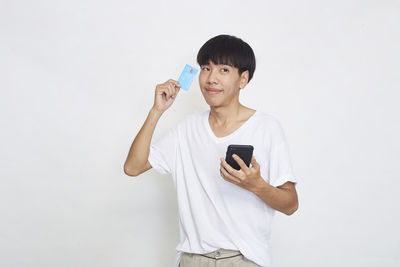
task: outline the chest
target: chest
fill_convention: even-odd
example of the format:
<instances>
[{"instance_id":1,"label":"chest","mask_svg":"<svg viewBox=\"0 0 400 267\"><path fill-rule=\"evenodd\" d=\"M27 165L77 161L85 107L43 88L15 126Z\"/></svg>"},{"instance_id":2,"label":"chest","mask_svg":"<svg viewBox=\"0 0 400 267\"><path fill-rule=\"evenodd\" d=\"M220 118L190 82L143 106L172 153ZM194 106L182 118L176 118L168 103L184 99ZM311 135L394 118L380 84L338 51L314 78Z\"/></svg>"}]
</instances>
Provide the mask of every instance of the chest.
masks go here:
<instances>
[{"instance_id":1,"label":"chest","mask_svg":"<svg viewBox=\"0 0 400 267\"><path fill-rule=\"evenodd\" d=\"M227 126L218 126L211 123L210 122L210 127L215 136L218 138L224 137L229 135L233 133L241 127L241 125L245 122L240 122Z\"/></svg>"}]
</instances>

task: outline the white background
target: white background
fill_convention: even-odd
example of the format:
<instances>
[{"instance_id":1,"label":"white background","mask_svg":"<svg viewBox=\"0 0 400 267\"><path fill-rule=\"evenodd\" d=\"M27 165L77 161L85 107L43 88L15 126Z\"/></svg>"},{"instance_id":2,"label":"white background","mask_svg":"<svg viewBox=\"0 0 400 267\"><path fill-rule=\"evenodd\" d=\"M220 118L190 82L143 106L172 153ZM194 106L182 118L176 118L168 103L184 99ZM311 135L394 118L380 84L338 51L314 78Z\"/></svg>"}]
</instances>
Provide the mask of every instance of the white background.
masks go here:
<instances>
[{"instance_id":1,"label":"white background","mask_svg":"<svg viewBox=\"0 0 400 267\"><path fill-rule=\"evenodd\" d=\"M0 164L0 267L75 266L79 267L174 266L176 245L179 239L176 196L171 177L151 170L135 179L123 174L123 164L130 146L152 106L155 85L171 78L177 80L185 64L197 66L196 55L202 44L218 34L230 34L241 38L252 46L258 60L254 78L241 94L241 102L245 105L276 116L283 126L290 148L294 170L300 181L298 187L300 208L292 217L277 213L274 221L271 241L274 266L335 267L400 266L399 208L400 148L399 93L400 1L181 1L112 1L86 0L56 1L0 0ZM163 115L154 135L154 141L187 114L209 108L200 94L197 77L189 92L181 91L173 106Z\"/></svg>"}]
</instances>

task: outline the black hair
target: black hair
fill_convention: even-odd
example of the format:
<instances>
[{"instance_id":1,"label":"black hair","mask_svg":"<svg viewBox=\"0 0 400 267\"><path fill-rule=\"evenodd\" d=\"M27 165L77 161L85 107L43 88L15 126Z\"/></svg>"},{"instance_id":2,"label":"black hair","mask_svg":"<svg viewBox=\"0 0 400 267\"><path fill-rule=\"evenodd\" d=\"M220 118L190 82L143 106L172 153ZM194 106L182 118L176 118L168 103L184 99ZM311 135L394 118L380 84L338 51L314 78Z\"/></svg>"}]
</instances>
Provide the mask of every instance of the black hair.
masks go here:
<instances>
[{"instance_id":1,"label":"black hair","mask_svg":"<svg viewBox=\"0 0 400 267\"><path fill-rule=\"evenodd\" d=\"M251 47L245 42L241 39L234 36L228 35L219 35L212 38L205 43L200 49L197 56L197 61L200 66L205 65L210 63L210 61L216 65L221 64L232 66L238 68L239 74L240 75L247 70L249 71L249 76L248 83L252 79L255 69L256 65L256 61L254 53Z\"/></svg>"}]
</instances>

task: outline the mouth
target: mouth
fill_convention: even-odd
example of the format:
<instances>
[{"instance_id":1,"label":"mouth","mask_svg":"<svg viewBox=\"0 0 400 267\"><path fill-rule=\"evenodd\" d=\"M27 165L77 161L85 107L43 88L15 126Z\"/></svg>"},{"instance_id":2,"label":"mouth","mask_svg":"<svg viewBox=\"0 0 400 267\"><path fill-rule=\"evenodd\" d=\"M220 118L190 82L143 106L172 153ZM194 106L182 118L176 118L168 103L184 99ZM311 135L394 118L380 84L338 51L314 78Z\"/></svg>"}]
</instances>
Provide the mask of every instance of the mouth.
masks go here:
<instances>
[{"instance_id":1,"label":"mouth","mask_svg":"<svg viewBox=\"0 0 400 267\"><path fill-rule=\"evenodd\" d=\"M221 90L213 88L206 88L206 92L209 94L218 94L222 92L224 90Z\"/></svg>"}]
</instances>

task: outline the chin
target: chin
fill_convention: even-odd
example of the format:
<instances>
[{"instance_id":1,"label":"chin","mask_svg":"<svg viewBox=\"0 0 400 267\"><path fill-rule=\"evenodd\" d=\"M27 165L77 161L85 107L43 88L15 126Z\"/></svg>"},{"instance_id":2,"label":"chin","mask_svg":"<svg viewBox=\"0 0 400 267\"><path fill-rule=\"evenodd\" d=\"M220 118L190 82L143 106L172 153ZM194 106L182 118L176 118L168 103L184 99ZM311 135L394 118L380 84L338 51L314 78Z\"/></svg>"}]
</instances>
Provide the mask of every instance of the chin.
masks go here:
<instances>
[{"instance_id":1,"label":"chin","mask_svg":"<svg viewBox=\"0 0 400 267\"><path fill-rule=\"evenodd\" d=\"M221 107L222 105L222 103L219 103L215 101L209 100L205 99L206 103L208 104L210 108L214 108Z\"/></svg>"},{"instance_id":2,"label":"chin","mask_svg":"<svg viewBox=\"0 0 400 267\"><path fill-rule=\"evenodd\" d=\"M223 106L223 102L221 101L224 99L216 99L211 96L210 98L207 94L208 93L204 93L202 90L203 97L205 101L209 106L214 108L218 107Z\"/></svg>"}]
</instances>

